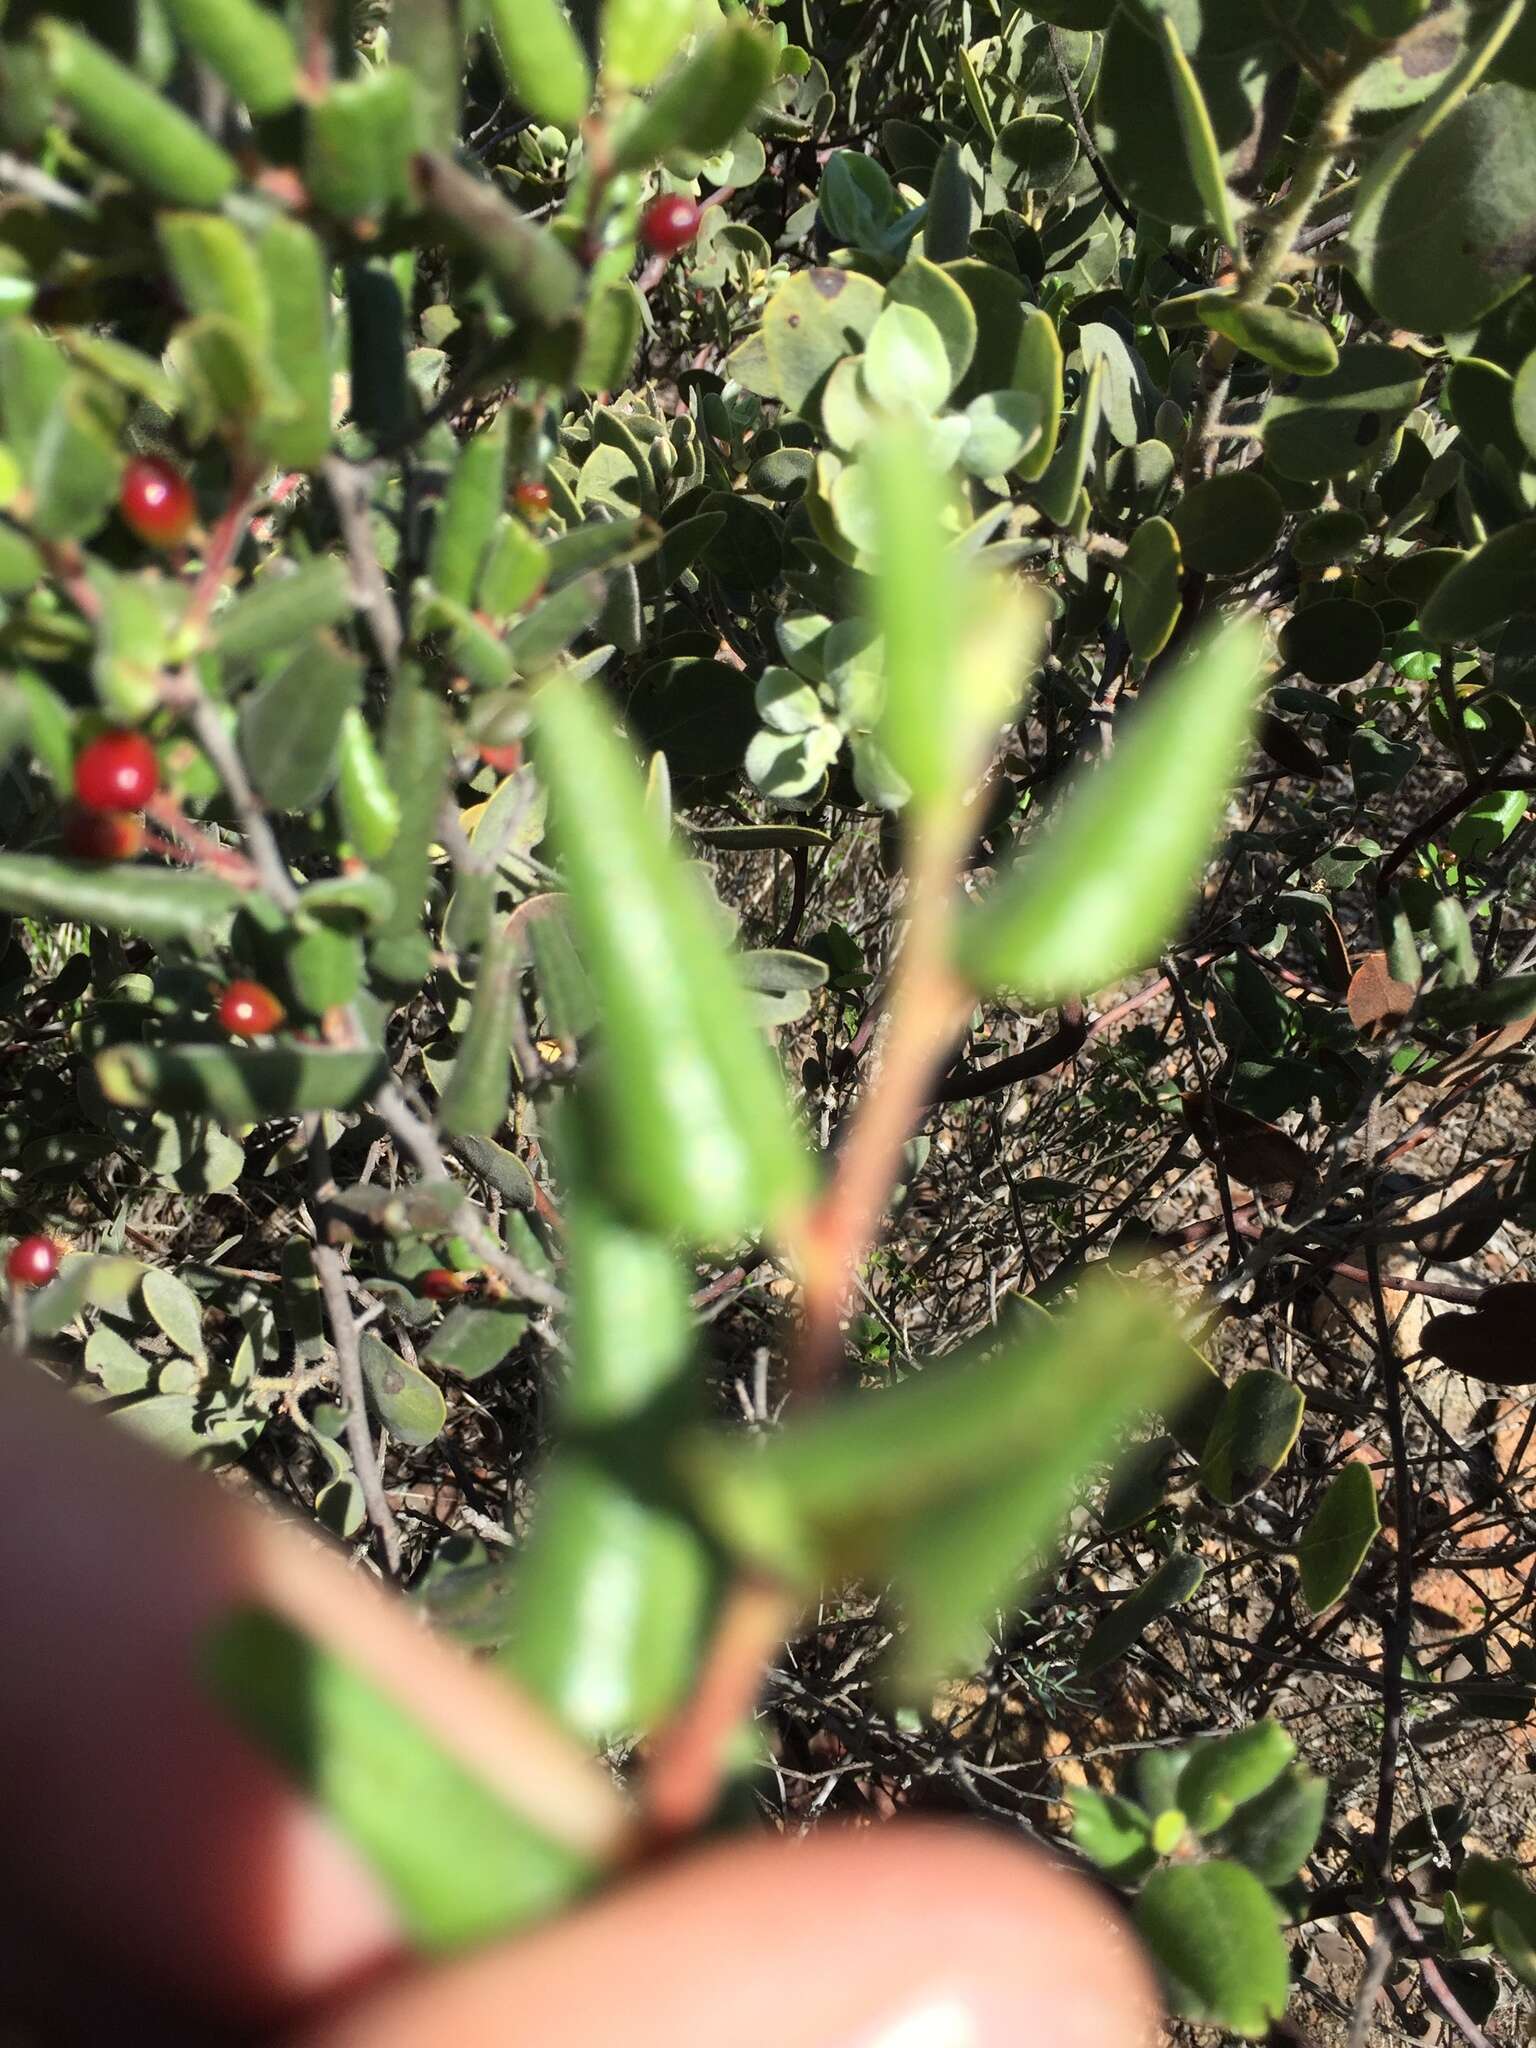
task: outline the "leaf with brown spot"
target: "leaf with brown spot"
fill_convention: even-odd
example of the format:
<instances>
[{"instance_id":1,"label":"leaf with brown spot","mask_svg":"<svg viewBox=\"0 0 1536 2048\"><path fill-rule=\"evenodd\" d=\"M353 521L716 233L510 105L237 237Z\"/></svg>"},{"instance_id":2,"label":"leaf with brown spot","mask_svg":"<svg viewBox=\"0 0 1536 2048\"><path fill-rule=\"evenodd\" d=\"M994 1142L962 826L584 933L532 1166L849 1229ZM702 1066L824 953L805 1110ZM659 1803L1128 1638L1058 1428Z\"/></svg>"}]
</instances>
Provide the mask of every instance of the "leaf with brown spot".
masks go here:
<instances>
[{"instance_id":1,"label":"leaf with brown spot","mask_svg":"<svg viewBox=\"0 0 1536 2048\"><path fill-rule=\"evenodd\" d=\"M1346 1001L1350 1019L1361 1033L1386 1027L1410 1015L1417 992L1412 985L1398 980L1391 974L1385 951L1375 951L1365 956L1350 981Z\"/></svg>"},{"instance_id":2,"label":"leaf with brown spot","mask_svg":"<svg viewBox=\"0 0 1536 2048\"><path fill-rule=\"evenodd\" d=\"M1426 1321L1421 1342L1422 1353L1469 1377L1499 1386L1536 1386L1536 1282L1520 1281L1490 1287L1473 1310L1436 1315Z\"/></svg>"}]
</instances>

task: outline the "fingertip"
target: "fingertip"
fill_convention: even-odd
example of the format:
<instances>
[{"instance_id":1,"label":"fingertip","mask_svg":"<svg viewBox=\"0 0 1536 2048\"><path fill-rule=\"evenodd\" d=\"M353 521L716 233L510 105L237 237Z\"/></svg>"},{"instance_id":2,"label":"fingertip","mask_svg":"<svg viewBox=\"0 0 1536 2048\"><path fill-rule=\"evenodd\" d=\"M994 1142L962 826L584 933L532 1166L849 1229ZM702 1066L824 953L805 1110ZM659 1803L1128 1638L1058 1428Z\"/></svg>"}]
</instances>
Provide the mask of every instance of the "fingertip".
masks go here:
<instances>
[{"instance_id":1,"label":"fingertip","mask_svg":"<svg viewBox=\"0 0 1536 2048\"><path fill-rule=\"evenodd\" d=\"M482 2048L522 2048L622 2037L628 2048L777 2048L787 2038L806 2048L992 2048L1032 2039L1055 2048L1149 2048L1157 2037L1158 1999L1142 1954L1115 1908L1092 1886L994 1834L954 1824L909 1823L878 1831L826 1830L799 1844L766 1837L700 1850L519 1941L380 1991L293 2042L290 2048L413 2048L422 2041L472 2036Z\"/></svg>"}]
</instances>

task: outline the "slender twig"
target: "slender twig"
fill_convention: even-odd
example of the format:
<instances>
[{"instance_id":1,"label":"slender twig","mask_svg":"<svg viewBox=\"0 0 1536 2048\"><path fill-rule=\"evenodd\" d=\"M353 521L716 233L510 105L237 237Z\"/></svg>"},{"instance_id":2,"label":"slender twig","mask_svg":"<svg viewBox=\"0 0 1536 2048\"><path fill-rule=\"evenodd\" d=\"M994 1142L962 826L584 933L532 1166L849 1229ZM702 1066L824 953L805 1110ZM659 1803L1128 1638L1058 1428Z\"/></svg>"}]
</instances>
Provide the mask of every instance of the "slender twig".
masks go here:
<instances>
[{"instance_id":1,"label":"slender twig","mask_svg":"<svg viewBox=\"0 0 1536 2048\"><path fill-rule=\"evenodd\" d=\"M386 1496L371 1434L357 1330L347 1290L345 1270L338 1250L319 1243L312 1248L312 1259L327 1311L345 1411L346 1440L369 1520L378 1536L390 1574L398 1573L401 1559L400 1533Z\"/></svg>"}]
</instances>

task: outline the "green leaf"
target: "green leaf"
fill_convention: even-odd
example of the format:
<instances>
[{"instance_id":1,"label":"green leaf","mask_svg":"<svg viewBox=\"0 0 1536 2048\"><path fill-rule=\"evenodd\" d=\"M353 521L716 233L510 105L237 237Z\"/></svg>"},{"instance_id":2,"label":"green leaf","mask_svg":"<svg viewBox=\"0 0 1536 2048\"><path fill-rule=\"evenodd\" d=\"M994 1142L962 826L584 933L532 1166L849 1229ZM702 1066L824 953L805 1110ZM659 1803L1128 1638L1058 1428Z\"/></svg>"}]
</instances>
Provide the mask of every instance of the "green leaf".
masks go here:
<instances>
[{"instance_id":1,"label":"green leaf","mask_svg":"<svg viewBox=\"0 0 1536 2048\"><path fill-rule=\"evenodd\" d=\"M968 297L954 280L934 262L914 252L886 288L886 306L905 306L922 314L939 334L949 363L949 389L953 389L965 377L974 356L977 339L977 319Z\"/></svg>"},{"instance_id":2,"label":"green leaf","mask_svg":"<svg viewBox=\"0 0 1536 2048\"><path fill-rule=\"evenodd\" d=\"M1040 407L1041 437L1016 466L1024 482L1037 482L1047 471L1056 451L1063 405L1063 350L1053 321L1036 306L1024 313L1017 349L1013 378L1014 389Z\"/></svg>"},{"instance_id":3,"label":"green leaf","mask_svg":"<svg viewBox=\"0 0 1536 2048\"><path fill-rule=\"evenodd\" d=\"M597 1744L652 1727L685 1697L704 1641L717 1587L714 1561L694 1526L675 1509L647 1500L595 1458L569 1448L558 1453L542 1485L515 1584L510 1641L502 1661L573 1730ZM581 1629L570 1626L577 1613L586 1619Z\"/></svg>"},{"instance_id":4,"label":"green leaf","mask_svg":"<svg viewBox=\"0 0 1536 2048\"><path fill-rule=\"evenodd\" d=\"M1372 1546L1381 1526L1376 1488L1368 1467L1357 1460L1344 1465L1331 1483L1298 1540L1297 1551L1304 1597L1314 1612L1318 1614L1342 1597Z\"/></svg>"},{"instance_id":5,"label":"green leaf","mask_svg":"<svg viewBox=\"0 0 1536 2048\"><path fill-rule=\"evenodd\" d=\"M1287 1458L1298 1436L1306 1402L1300 1390L1282 1375L1268 1370L1245 1370L1227 1389L1201 1456L1200 1481L1218 1501L1231 1505L1265 1481Z\"/></svg>"},{"instance_id":6,"label":"green leaf","mask_svg":"<svg viewBox=\"0 0 1536 2048\"><path fill-rule=\"evenodd\" d=\"M205 1657L206 1682L221 1707L256 1745L280 1765L300 1791L362 1855L378 1877L411 1941L428 1954L458 1950L542 1918L570 1900L592 1877L587 1863L508 1808L493 1787L474 1777L367 1675L299 1634L290 1623L265 1610L250 1607L223 1621L210 1635Z\"/></svg>"},{"instance_id":7,"label":"green leaf","mask_svg":"<svg viewBox=\"0 0 1536 2048\"><path fill-rule=\"evenodd\" d=\"M348 711L357 709L363 688L361 660L329 635L317 635L277 673L248 694L242 702L239 721L240 747L256 787L276 809L296 811L308 808L325 794L336 777L342 722Z\"/></svg>"},{"instance_id":8,"label":"green leaf","mask_svg":"<svg viewBox=\"0 0 1536 2048\"><path fill-rule=\"evenodd\" d=\"M924 224L924 256L935 265L964 258L968 253L973 214L973 203L970 177L964 169L961 146L951 139L944 144L935 165L928 193L928 210Z\"/></svg>"},{"instance_id":9,"label":"green leaf","mask_svg":"<svg viewBox=\"0 0 1536 2048\"><path fill-rule=\"evenodd\" d=\"M439 1107L439 1125L448 1137L492 1136L507 1119L511 1089L511 1037L514 1006L520 999L517 976L519 953L515 941L508 941L503 928L493 927L481 955L470 1019Z\"/></svg>"},{"instance_id":10,"label":"green leaf","mask_svg":"<svg viewBox=\"0 0 1536 2048\"><path fill-rule=\"evenodd\" d=\"M1366 466L1376 458L1420 396L1424 376L1419 360L1407 351L1370 341L1351 344L1340 350L1338 367L1324 377L1309 377L1291 389L1278 388L1268 403L1261 425L1265 456L1281 475L1301 482L1324 481Z\"/></svg>"},{"instance_id":11,"label":"green leaf","mask_svg":"<svg viewBox=\"0 0 1536 2048\"><path fill-rule=\"evenodd\" d=\"M316 236L301 222L278 216L263 227L256 244L271 307L272 333L268 352L285 394L281 405L257 424L256 441L270 462L292 470L318 469L330 449L334 365L329 260Z\"/></svg>"},{"instance_id":12,"label":"green leaf","mask_svg":"<svg viewBox=\"0 0 1536 2048\"><path fill-rule=\"evenodd\" d=\"M45 919L62 920L157 940L210 940L227 924L239 902L239 894L226 883L211 876L117 864L110 865L0 852L0 909Z\"/></svg>"},{"instance_id":13,"label":"green leaf","mask_svg":"<svg viewBox=\"0 0 1536 2048\"><path fill-rule=\"evenodd\" d=\"M378 935L385 940L419 936L431 871L433 845L449 766L449 738L441 704L426 686L418 670L409 669L396 680L386 716L383 750L384 776L398 813L398 824L386 852L376 858L377 869L394 891L395 910Z\"/></svg>"},{"instance_id":14,"label":"green leaf","mask_svg":"<svg viewBox=\"0 0 1536 2048\"><path fill-rule=\"evenodd\" d=\"M505 510L507 487L507 445L510 411L504 407L491 424L461 447L436 522L429 561L429 577L435 589L455 603L472 605L497 522Z\"/></svg>"},{"instance_id":15,"label":"green leaf","mask_svg":"<svg viewBox=\"0 0 1536 2048\"><path fill-rule=\"evenodd\" d=\"M306 123L304 167L305 183L316 205L339 220L374 222L409 196L409 160L419 141L411 78L403 68L381 67L332 82L321 100L309 110Z\"/></svg>"},{"instance_id":16,"label":"green leaf","mask_svg":"<svg viewBox=\"0 0 1536 2048\"><path fill-rule=\"evenodd\" d=\"M1350 253L1352 267L1368 297L1389 321L1424 333L1472 327L1524 282L1529 268L1522 244L1530 229L1529 195L1536 175L1536 97L1514 84L1495 84L1467 97L1521 17L1520 0L1510 0L1478 43L1467 45L1424 107L1400 124L1364 172L1352 211Z\"/></svg>"},{"instance_id":17,"label":"green leaf","mask_svg":"<svg viewBox=\"0 0 1536 2048\"><path fill-rule=\"evenodd\" d=\"M1100 422L1100 406L1105 374L1105 358L1097 355L1079 393L1077 405L1052 462L1036 487L1036 496L1045 516L1058 526L1070 528L1075 521Z\"/></svg>"},{"instance_id":18,"label":"green leaf","mask_svg":"<svg viewBox=\"0 0 1536 2048\"><path fill-rule=\"evenodd\" d=\"M337 742L337 774L335 795L346 836L363 859L381 860L388 854L400 827L401 811L362 711L352 706L344 713Z\"/></svg>"},{"instance_id":19,"label":"green leaf","mask_svg":"<svg viewBox=\"0 0 1536 2048\"><path fill-rule=\"evenodd\" d=\"M1437 585L1422 609L1420 623L1425 636L1433 641L1489 644L1496 630L1515 614L1536 612L1536 518L1507 527L1460 560Z\"/></svg>"},{"instance_id":20,"label":"green leaf","mask_svg":"<svg viewBox=\"0 0 1536 2048\"><path fill-rule=\"evenodd\" d=\"M726 360L726 373L763 395L780 398L794 412L810 418L830 372L843 357L859 352L881 311L884 296L876 282L850 270L814 269L795 273L775 291L765 308L761 336L763 366L754 376L740 348Z\"/></svg>"},{"instance_id":21,"label":"green leaf","mask_svg":"<svg viewBox=\"0 0 1536 2048\"><path fill-rule=\"evenodd\" d=\"M605 1127L604 1166L616 1195L659 1230L680 1230L701 1243L718 1243L780 1217L807 1192L807 1165L773 1061L758 1034L694 876L645 805L639 774L598 698L572 676L545 685L536 707L539 768L550 794L552 830L567 879L572 920L608 1036L595 1080Z\"/></svg>"},{"instance_id":22,"label":"green leaf","mask_svg":"<svg viewBox=\"0 0 1536 2048\"><path fill-rule=\"evenodd\" d=\"M198 125L89 36L54 18L41 21L34 32L44 53L51 82L70 107L82 133L102 155L163 200L176 205L216 208L239 181L237 164Z\"/></svg>"},{"instance_id":23,"label":"green leaf","mask_svg":"<svg viewBox=\"0 0 1536 2048\"><path fill-rule=\"evenodd\" d=\"M1196 1742L1179 1780L1179 1804L1195 1833L1204 1836L1225 1825L1240 1807L1270 1789L1295 1756L1294 1743L1277 1722L1262 1719L1227 1736Z\"/></svg>"},{"instance_id":24,"label":"green leaf","mask_svg":"<svg viewBox=\"0 0 1536 2048\"><path fill-rule=\"evenodd\" d=\"M957 936L957 963L980 992L1014 987L1045 1003L1097 989L1155 958L1186 912L1202 862L1211 849L1245 745L1261 673L1259 630L1242 623L1205 636L1173 675L1159 681L1107 762L1063 796L1041 834L998 880L987 898L962 918Z\"/></svg>"},{"instance_id":25,"label":"green leaf","mask_svg":"<svg viewBox=\"0 0 1536 2048\"><path fill-rule=\"evenodd\" d=\"M1298 1766L1290 1766L1268 1790L1242 1804L1211 1844L1223 1855L1244 1865L1267 1886L1288 1884L1314 1850L1326 1814L1328 1781Z\"/></svg>"},{"instance_id":26,"label":"green leaf","mask_svg":"<svg viewBox=\"0 0 1536 2048\"><path fill-rule=\"evenodd\" d=\"M1193 568L1218 576L1237 576L1270 557L1285 519L1284 508L1272 485L1252 469L1219 473L1189 489L1170 516L1178 535L1184 560Z\"/></svg>"},{"instance_id":27,"label":"green leaf","mask_svg":"<svg viewBox=\"0 0 1536 2048\"><path fill-rule=\"evenodd\" d=\"M123 466L117 410L107 402L111 395L83 373L70 375L42 423L27 470L33 496L30 525L36 536L57 541L86 538L99 527L116 500Z\"/></svg>"},{"instance_id":28,"label":"green leaf","mask_svg":"<svg viewBox=\"0 0 1536 2048\"><path fill-rule=\"evenodd\" d=\"M1183 49L1173 14L1160 8L1156 11L1164 58L1173 95L1187 165L1209 218L1227 247L1238 250L1241 245L1224 174L1220 148L1200 80Z\"/></svg>"},{"instance_id":29,"label":"green leaf","mask_svg":"<svg viewBox=\"0 0 1536 2048\"><path fill-rule=\"evenodd\" d=\"M410 1447L421 1448L435 1441L446 1424L447 1408L443 1393L425 1373L388 1348L372 1331L363 1331L359 1341L360 1361L371 1405L382 1424L396 1439Z\"/></svg>"},{"instance_id":30,"label":"green leaf","mask_svg":"<svg viewBox=\"0 0 1536 2048\"><path fill-rule=\"evenodd\" d=\"M698 17L693 0L603 0L600 22L604 76L610 83L640 89L653 83L675 56Z\"/></svg>"},{"instance_id":31,"label":"green leaf","mask_svg":"<svg viewBox=\"0 0 1536 2048\"><path fill-rule=\"evenodd\" d=\"M862 366L866 389L877 404L889 412L902 412L911 407L926 414L936 412L948 396L952 383L949 359L938 330L925 314L911 307L893 303L885 306L867 337Z\"/></svg>"},{"instance_id":32,"label":"green leaf","mask_svg":"<svg viewBox=\"0 0 1536 2048\"><path fill-rule=\"evenodd\" d=\"M1147 663L1163 650L1171 637L1181 612L1182 554L1177 529L1166 519L1155 517L1140 522L1120 566L1121 586L1121 622L1136 660Z\"/></svg>"},{"instance_id":33,"label":"green leaf","mask_svg":"<svg viewBox=\"0 0 1536 2048\"><path fill-rule=\"evenodd\" d=\"M118 1046L99 1054L95 1064L96 1078L107 1100L121 1107L186 1112L210 1116L231 1127L318 1110L356 1107L382 1079L382 1055L376 1051L339 1051L294 1040L263 1046L188 1045L181 1047Z\"/></svg>"},{"instance_id":34,"label":"green leaf","mask_svg":"<svg viewBox=\"0 0 1536 2048\"><path fill-rule=\"evenodd\" d=\"M153 1320L177 1348L193 1360L205 1360L206 1354L202 1331L202 1314L198 1299L188 1287L174 1275L152 1267L144 1275L142 1290L144 1304Z\"/></svg>"},{"instance_id":35,"label":"green leaf","mask_svg":"<svg viewBox=\"0 0 1536 2048\"><path fill-rule=\"evenodd\" d=\"M1326 327L1319 321L1285 307L1240 303L1233 294L1212 291L1200 293L1194 300L1194 312L1203 323L1261 361L1286 373L1307 377L1327 375L1338 366L1338 349Z\"/></svg>"},{"instance_id":36,"label":"green leaf","mask_svg":"<svg viewBox=\"0 0 1536 2048\"><path fill-rule=\"evenodd\" d=\"M727 146L747 122L771 82L775 68L772 45L760 29L744 16L738 16L699 41L690 57L671 74L618 137L614 153L615 167L621 171L644 169L675 150L706 157Z\"/></svg>"},{"instance_id":37,"label":"green leaf","mask_svg":"<svg viewBox=\"0 0 1536 2048\"><path fill-rule=\"evenodd\" d=\"M256 117L273 115L292 105L297 95L299 68L293 41L279 16L257 0L165 0L166 9L181 40L215 71Z\"/></svg>"},{"instance_id":38,"label":"green leaf","mask_svg":"<svg viewBox=\"0 0 1536 2048\"><path fill-rule=\"evenodd\" d=\"M1135 1904L1135 1923L1165 1978L1171 2005L1183 2017L1224 2026L1245 2039L1263 2039L1286 2008L1290 1985L1289 1960L1276 1906L1255 1875L1237 1863L1211 1861L1167 1867L1152 1873Z\"/></svg>"},{"instance_id":39,"label":"green leaf","mask_svg":"<svg viewBox=\"0 0 1536 2048\"><path fill-rule=\"evenodd\" d=\"M1180 1551L1165 1559L1140 1587L1103 1616L1094 1628L1078 1658L1077 1677L1085 1681L1128 1652L1157 1620L1193 1596L1205 1576L1205 1565L1199 1557Z\"/></svg>"},{"instance_id":40,"label":"green leaf","mask_svg":"<svg viewBox=\"0 0 1536 2048\"><path fill-rule=\"evenodd\" d=\"M434 1335L425 1357L430 1364L453 1372L471 1383L500 1367L526 1333L529 1319L523 1312L503 1304L483 1308L461 1303L448 1313Z\"/></svg>"},{"instance_id":41,"label":"green leaf","mask_svg":"<svg viewBox=\"0 0 1536 2048\"><path fill-rule=\"evenodd\" d=\"M686 1455L709 1521L734 1550L807 1589L847 1578L896 1579L908 1624L898 1648L903 1689L912 1693L961 1664L973 1668L996 1610L1015 1608L1086 1475L1137 1411L1171 1397L1188 1377L1190 1353L1160 1295L1111 1278L1086 1282L1069 1309L1032 1317L998 1349L937 1361L884 1394L833 1402L763 1444L744 1447L712 1436Z\"/></svg>"},{"instance_id":42,"label":"green leaf","mask_svg":"<svg viewBox=\"0 0 1536 2048\"><path fill-rule=\"evenodd\" d=\"M491 38L511 93L536 120L575 133L592 99L593 77L582 45L559 0L487 0L486 10Z\"/></svg>"},{"instance_id":43,"label":"green leaf","mask_svg":"<svg viewBox=\"0 0 1536 2048\"><path fill-rule=\"evenodd\" d=\"M352 606L350 580L345 563L336 556L319 556L292 569L270 570L216 616L212 642L228 673L236 679L254 672L269 656L286 651L297 642L350 617Z\"/></svg>"},{"instance_id":44,"label":"green leaf","mask_svg":"<svg viewBox=\"0 0 1536 2048\"><path fill-rule=\"evenodd\" d=\"M1075 1845L1119 1884L1136 1884L1154 1865L1156 1858L1152 1843L1152 1826L1148 1814L1128 1800L1077 1785L1068 1788L1067 1797L1072 1810L1072 1834Z\"/></svg>"}]
</instances>

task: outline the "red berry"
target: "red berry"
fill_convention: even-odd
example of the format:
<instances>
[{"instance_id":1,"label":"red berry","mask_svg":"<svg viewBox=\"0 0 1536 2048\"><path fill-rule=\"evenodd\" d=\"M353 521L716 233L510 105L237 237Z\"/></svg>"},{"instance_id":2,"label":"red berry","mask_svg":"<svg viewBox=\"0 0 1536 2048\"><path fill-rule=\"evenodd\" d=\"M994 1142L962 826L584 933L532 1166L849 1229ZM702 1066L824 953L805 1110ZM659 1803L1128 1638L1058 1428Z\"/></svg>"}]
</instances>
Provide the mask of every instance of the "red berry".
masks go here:
<instances>
[{"instance_id":1,"label":"red berry","mask_svg":"<svg viewBox=\"0 0 1536 2048\"><path fill-rule=\"evenodd\" d=\"M522 481L515 486L514 501L518 509L532 521L540 521L548 515L551 502L551 495L548 485L538 481Z\"/></svg>"},{"instance_id":2,"label":"red berry","mask_svg":"<svg viewBox=\"0 0 1536 2048\"><path fill-rule=\"evenodd\" d=\"M226 986L219 998L216 1014L220 1027L229 1035L249 1037L264 1035L276 1031L284 1021L286 1012L274 994L262 984L249 980L235 980Z\"/></svg>"},{"instance_id":3,"label":"red berry","mask_svg":"<svg viewBox=\"0 0 1536 2048\"><path fill-rule=\"evenodd\" d=\"M59 1247L50 1239L39 1234L20 1239L11 1249L6 1260L6 1276L13 1286L30 1288L44 1286L54 1277L60 1262Z\"/></svg>"},{"instance_id":4,"label":"red berry","mask_svg":"<svg viewBox=\"0 0 1536 2048\"><path fill-rule=\"evenodd\" d=\"M663 194L648 205L641 216L640 235L646 246L658 255L672 256L694 241L698 232L702 216L700 206L686 194Z\"/></svg>"},{"instance_id":5,"label":"red berry","mask_svg":"<svg viewBox=\"0 0 1536 2048\"><path fill-rule=\"evenodd\" d=\"M196 520L196 503L190 484L182 472L165 459L155 456L138 456L128 462L120 486L118 509L125 523L145 544L166 550L180 545L188 536Z\"/></svg>"},{"instance_id":6,"label":"red berry","mask_svg":"<svg viewBox=\"0 0 1536 2048\"><path fill-rule=\"evenodd\" d=\"M514 773L522 766L523 750L520 741L505 745L482 744L479 749L480 758L497 773L505 775Z\"/></svg>"},{"instance_id":7,"label":"red berry","mask_svg":"<svg viewBox=\"0 0 1536 2048\"><path fill-rule=\"evenodd\" d=\"M115 812L142 809L159 786L159 771L155 753L147 739L137 732L111 731L88 743L76 760L74 774L75 797L84 809L95 812Z\"/></svg>"},{"instance_id":8,"label":"red berry","mask_svg":"<svg viewBox=\"0 0 1536 2048\"><path fill-rule=\"evenodd\" d=\"M473 1286L473 1278L445 1268L428 1269L420 1276L418 1284L422 1294L429 1300L440 1301L455 1299L471 1291Z\"/></svg>"},{"instance_id":9,"label":"red berry","mask_svg":"<svg viewBox=\"0 0 1536 2048\"><path fill-rule=\"evenodd\" d=\"M82 809L71 812L65 821L64 840L67 851L76 858L102 863L133 859L144 847L144 832L137 819L129 813L120 811L91 811Z\"/></svg>"}]
</instances>

